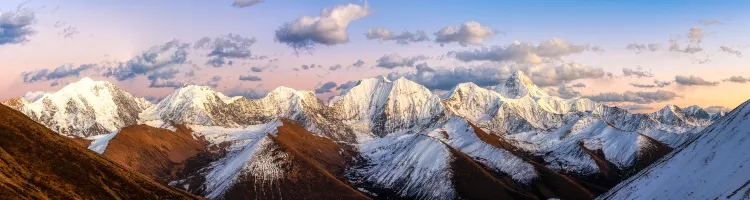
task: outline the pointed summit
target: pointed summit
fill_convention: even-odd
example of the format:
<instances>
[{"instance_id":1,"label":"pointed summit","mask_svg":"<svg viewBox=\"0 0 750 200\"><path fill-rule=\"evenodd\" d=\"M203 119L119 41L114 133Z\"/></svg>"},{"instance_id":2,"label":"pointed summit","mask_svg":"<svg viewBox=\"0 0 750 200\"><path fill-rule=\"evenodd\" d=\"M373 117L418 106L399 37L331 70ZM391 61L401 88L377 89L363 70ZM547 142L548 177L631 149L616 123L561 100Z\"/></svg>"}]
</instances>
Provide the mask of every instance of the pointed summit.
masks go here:
<instances>
[{"instance_id":1,"label":"pointed summit","mask_svg":"<svg viewBox=\"0 0 750 200\"><path fill-rule=\"evenodd\" d=\"M520 98L527 96L536 97L544 97L549 96L547 93L533 83L533 82L525 73L521 71L517 71L508 78L505 83L497 86L496 89L503 97L515 99Z\"/></svg>"},{"instance_id":2,"label":"pointed summit","mask_svg":"<svg viewBox=\"0 0 750 200\"><path fill-rule=\"evenodd\" d=\"M236 125L227 108L227 104L231 103L238 98L229 98L221 93L215 91L211 88L207 86L187 85L170 94L157 104L147 109L138 116L144 121L160 120L167 121L172 121L176 123L185 124L223 126L232 126Z\"/></svg>"}]
</instances>

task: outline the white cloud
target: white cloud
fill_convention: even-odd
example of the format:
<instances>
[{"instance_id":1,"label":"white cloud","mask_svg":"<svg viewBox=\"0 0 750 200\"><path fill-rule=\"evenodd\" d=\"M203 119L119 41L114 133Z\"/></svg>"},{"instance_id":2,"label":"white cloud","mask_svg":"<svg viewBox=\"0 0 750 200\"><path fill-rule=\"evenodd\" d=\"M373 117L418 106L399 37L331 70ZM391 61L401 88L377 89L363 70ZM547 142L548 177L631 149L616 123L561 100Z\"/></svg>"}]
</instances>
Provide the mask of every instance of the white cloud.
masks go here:
<instances>
[{"instance_id":1,"label":"white cloud","mask_svg":"<svg viewBox=\"0 0 750 200\"><path fill-rule=\"evenodd\" d=\"M346 43L350 40L346 31L348 26L351 22L367 16L371 14L367 2L362 6L353 4L341 5L335 7L331 9L322 9L320 16L315 17L307 16L303 16L293 21L287 23L277 29L275 33L275 38L278 42L286 44L296 50L311 50L316 44L331 45Z\"/></svg>"},{"instance_id":2,"label":"white cloud","mask_svg":"<svg viewBox=\"0 0 750 200\"><path fill-rule=\"evenodd\" d=\"M491 28L483 26L479 23L474 21L469 21L464 23L459 27L452 26L448 26L435 33L436 38L435 42L442 45L450 43L457 43L463 46L469 45L481 45L485 39L490 37L496 34Z\"/></svg>"}]
</instances>

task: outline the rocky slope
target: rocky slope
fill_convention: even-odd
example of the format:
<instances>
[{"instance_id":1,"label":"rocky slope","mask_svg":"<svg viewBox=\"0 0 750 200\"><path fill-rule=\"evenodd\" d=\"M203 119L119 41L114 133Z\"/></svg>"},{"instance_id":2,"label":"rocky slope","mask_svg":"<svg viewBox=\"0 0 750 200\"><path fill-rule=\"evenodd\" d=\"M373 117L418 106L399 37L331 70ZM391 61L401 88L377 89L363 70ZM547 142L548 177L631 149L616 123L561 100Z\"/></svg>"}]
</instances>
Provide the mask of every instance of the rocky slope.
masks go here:
<instances>
[{"instance_id":1,"label":"rocky slope","mask_svg":"<svg viewBox=\"0 0 750 200\"><path fill-rule=\"evenodd\" d=\"M68 139L37 123L23 114L8 107L0 104L0 196L6 199L200 199L185 192L156 182L144 176L127 169L77 145Z\"/></svg>"},{"instance_id":2,"label":"rocky slope","mask_svg":"<svg viewBox=\"0 0 750 200\"><path fill-rule=\"evenodd\" d=\"M607 193L601 196L599 199L750 199L750 171L743 168L750 165L750 142L748 138L750 134L750 101L744 103L703 131L700 136L693 140L687 145L676 150L658 161L646 169L620 184Z\"/></svg>"}]
</instances>

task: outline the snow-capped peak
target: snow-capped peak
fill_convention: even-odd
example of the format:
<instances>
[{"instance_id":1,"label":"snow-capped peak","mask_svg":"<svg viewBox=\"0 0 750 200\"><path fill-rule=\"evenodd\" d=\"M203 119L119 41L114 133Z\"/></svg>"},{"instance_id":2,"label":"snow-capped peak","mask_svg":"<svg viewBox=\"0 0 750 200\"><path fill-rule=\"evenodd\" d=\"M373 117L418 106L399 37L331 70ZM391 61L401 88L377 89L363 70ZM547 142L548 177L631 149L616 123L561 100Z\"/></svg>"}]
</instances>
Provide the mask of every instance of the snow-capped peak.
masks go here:
<instances>
[{"instance_id":1,"label":"snow-capped peak","mask_svg":"<svg viewBox=\"0 0 750 200\"><path fill-rule=\"evenodd\" d=\"M534 84L532 80L522 71L517 71L516 73L512 74L504 84L497 85L495 89L504 97L514 99L521 98L526 96L537 97L545 97L549 96L546 92Z\"/></svg>"},{"instance_id":2,"label":"snow-capped peak","mask_svg":"<svg viewBox=\"0 0 750 200\"><path fill-rule=\"evenodd\" d=\"M136 123L138 113L152 104L142 98L137 98L106 81L96 81L87 77L77 82L71 83L56 92L45 93L34 101L16 101L14 107L38 122L63 135L85 137L109 133L122 127Z\"/></svg>"},{"instance_id":3,"label":"snow-capped peak","mask_svg":"<svg viewBox=\"0 0 750 200\"><path fill-rule=\"evenodd\" d=\"M239 98L228 97L219 92L217 92L206 86L186 85L170 94L157 104L147 109L139 115L142 121L163 120L170 120L177 123L203 125L209 125L232 126L236 125L232 118L226 105L233 102Z\"/></svg>"}]
</instances>

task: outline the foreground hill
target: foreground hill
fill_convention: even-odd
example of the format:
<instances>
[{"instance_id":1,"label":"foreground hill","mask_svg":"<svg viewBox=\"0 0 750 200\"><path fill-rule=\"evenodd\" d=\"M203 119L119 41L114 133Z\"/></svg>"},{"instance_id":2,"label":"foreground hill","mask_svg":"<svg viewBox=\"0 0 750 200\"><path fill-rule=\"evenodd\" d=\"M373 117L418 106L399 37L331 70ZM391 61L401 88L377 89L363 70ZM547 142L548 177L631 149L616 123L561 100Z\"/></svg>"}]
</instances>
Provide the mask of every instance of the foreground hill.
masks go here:
<instances>
[{"instance_id":1,"label":"foreground hill","mask_svg":"<svg viewBox=\"0 0 750 200\"><path fill-rule=\"evenodd\" d=\"M627 180L599 198L603 199L750 199L750 172L747 168L750 164L750 101L747 101L704 130L697 139L659 160L651 166Z\"/></svg>"},{"instance_id":2,"label":"foreground hill","mask_svg":"<svg viewBox=\"0 0 750 200\"><path fill-rule=\"evenodd\" d=\"M103 158L95 153L77 145L69 139L61 136L45 127L35 122L25 115L1 104L0 107L0 197L14 199L200 199L187 193L158 183L142 175L130 171L125 168Z\"/></svg>"}]
</instances>

